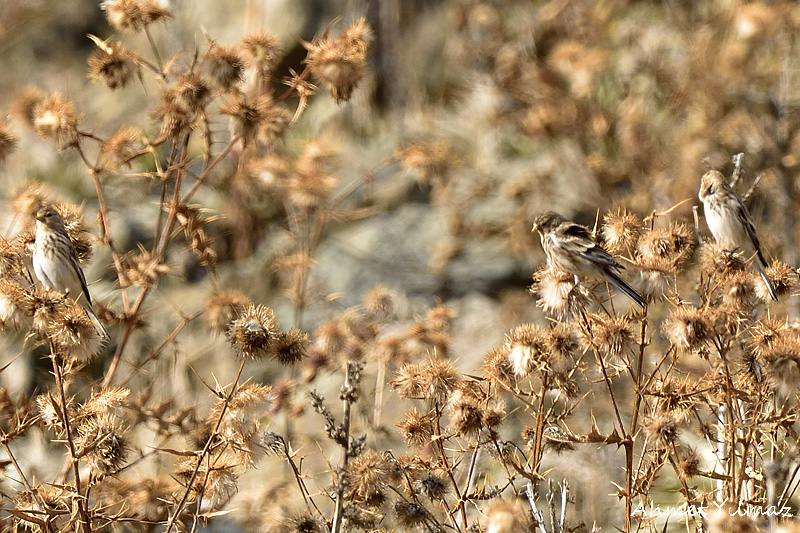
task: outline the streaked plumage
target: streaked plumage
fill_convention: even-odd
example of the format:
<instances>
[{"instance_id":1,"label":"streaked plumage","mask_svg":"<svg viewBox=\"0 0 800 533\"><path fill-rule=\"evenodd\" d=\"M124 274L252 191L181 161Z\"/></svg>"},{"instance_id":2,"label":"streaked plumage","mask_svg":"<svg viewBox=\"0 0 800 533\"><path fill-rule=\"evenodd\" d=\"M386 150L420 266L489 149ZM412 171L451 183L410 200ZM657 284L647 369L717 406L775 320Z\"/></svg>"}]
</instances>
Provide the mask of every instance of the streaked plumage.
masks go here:
<instances>
[{"instance_id":1,"label":"streaked plumage","mask_svg":"<svg viewBox=\"0 0 800 533\"><path fill-rule=\"evenodd\" d=\"M94 312L85 278L83 273L73 244L65 228L64 221L60 214L52 207L43 207L36 214L36 226L35 245L33 255L33 268L36 276L45 288L58 291L76 300L85 310L103 336L107 336L106 331Z\"/></svg>"},{"instance_id":2,"label":"streaked plumage","mask_svg":"<svg viewBox=\"0 0 800 533\"><path fill-rule=\"evenodd\" d=\"M754 225L746 208L720 172L713 170L703 174L698 198L703 202L706 222L716 242L725 249L732 250L740 249L748 256L753 256L753 261L773 300L778 300L774 287L766 274L766 263L761 250Z\"/></svg>"},{"instance_id":3,"label":"streaked plumage","mask_svg":"<svg viewBox=\"0 0 800 533\"><path fill-rule=\"evenodd\" d=\"M578 276L587 276L602 279L620 290L642 308L645 304L645 300L639 293L618 276L618 271L624 268L610 254L594 241L591 231L586 227L567 220L557 213L549 211L538 215L534 219L533 231L540 232L542 245L551 267Z\"/></svg>"}]
</instances>

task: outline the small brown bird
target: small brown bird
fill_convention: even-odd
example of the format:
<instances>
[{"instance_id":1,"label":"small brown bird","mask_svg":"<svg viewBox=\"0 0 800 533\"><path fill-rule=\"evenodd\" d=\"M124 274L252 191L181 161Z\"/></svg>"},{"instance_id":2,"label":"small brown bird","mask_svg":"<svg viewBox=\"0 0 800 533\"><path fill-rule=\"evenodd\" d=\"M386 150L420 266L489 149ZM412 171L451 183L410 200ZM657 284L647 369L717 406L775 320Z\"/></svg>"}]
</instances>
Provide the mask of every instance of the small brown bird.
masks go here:
<instances>
[{"instance_id":1,"label":"small brown bird","mask_svg":"<svg viewBox=\"0 0 800 533\"><path fill-rule=\"evenodd\" d=\"M551 267L578 276L587 276L602 279L617 288L642 308L646 305L644 298L618 275L618 271L624 268L610 254L594 241L591 231L586 227L567 220L556 212L548 211L535 216L532 231L539 231L542 245Z\"/></svg>"},{"instance_id":2,"label":"small brown bird","mask_svg":"<svg viewBox=\"0 0 800 533\"><path fill-rule=\"evenodd\" d=\"M36 276L45 288L58 291L76 300L87 313L97 329L102 336L107 336L107 332L97 317L93 309L87 285L73 244L66 230L63 218L53 207L47 207L40 208L36 215L35 245L32 259L34 271Z\"/></svg>"},{"instance_id":3,"label":"small brown bird","mask_svg":"<svg viewBox=\"0 0 800 533\"><path fill-rule=\"evenodd\" d=\"M716 242L724 248L731 251L740 249L748 256L752 256L755 265L773 300L778 301L777 295L773 286L766 273L766 262L762 253L754 225L746 208L720 172L713 170L703 174L698 197L704 205L704 213L707 224Z\"/></svg>"}]
</instances>

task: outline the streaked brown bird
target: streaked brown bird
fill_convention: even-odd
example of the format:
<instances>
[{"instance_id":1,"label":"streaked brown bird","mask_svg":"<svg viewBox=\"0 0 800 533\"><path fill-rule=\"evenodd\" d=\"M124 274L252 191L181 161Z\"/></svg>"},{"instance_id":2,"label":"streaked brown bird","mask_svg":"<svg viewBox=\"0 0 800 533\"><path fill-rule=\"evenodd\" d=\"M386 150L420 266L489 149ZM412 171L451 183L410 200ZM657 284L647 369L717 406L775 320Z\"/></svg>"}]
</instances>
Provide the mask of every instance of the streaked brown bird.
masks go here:
<instances>
[{"instance_id":1,"label":"streaked brown bird","mask_svg":"<svg viewBox=\"0 0 800 533\"><path fill-rule=\"evenodd\" d=\"M746 208L728 183L723 174L718 171L713 170L705 173L702 178L698 197L703 204L706 222L716 242L726 250L734 251L740 249L749 257L753 257L753 261L773 300L779 301L773 285L766 273L766 264L756 233L755 227Z\"/></svg>"},{"instance_id":2,"label":"streaked brown bird","mask_svg":"<svg viewBox=\"0 0 800 533\"><path fill-rule=\"evenodd\" d=\"M543 248L551 267L578 276L587 276L602 279L621 291L643 309L645 303L644 298L618 275L618 271L624 269L609 253L596 243L590 230L584 226L569 221L559 214L552 211L548 211L537 215L534 219L533 231L539 231Z\"/></svg>"},{"instance_id":3,"label":"streaked brown bird","mask_svg":"<svg viewBox=\"0 0 800 533\"><path fill-rule=\"evenodd\" d=\"M36 222L35 245L32 259L34 271L36 276L45 288L58 291L77 301L86 312L101 335L107 336L107 332L97 317L93 309L86 281L80 265L78 257L73 244L66 230L63 218L53 207L47 206L40 209L36 215Z\"/></svg>"}]
</instances>

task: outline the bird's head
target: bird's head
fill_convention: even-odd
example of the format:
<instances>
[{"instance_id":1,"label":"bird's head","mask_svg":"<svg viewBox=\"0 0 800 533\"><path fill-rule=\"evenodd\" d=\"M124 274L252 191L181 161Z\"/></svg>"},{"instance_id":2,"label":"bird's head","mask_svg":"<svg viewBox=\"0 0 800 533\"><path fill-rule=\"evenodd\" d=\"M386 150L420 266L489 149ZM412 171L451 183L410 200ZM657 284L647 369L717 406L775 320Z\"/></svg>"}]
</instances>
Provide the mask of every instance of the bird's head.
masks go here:
<instances>
[{"instance_id":1,"label":"bird's head","mask_svg":"<svg viewBox=\"0 0 800 533\"><path fill-rule=\"evenodd\" d=\"M43 225L51 229L64 228L64 222L62 217L58 212L58 211L51 206L46 206L39 209L36 214L36 220Z\"/></svg>"},{"instance_id":2,"label":"bird's head","mask_svg":"<svg viewBox=\"0 0 800 533\"><path fill-rule=\"evenodd\" d=\"M537 231L541 234L553 229L566 220L558 213L551 211L546 211L535 216L533 226L531 231L533 232Z\"/></svg>"},{"instance_id":3,"label":"bird's head","mask_svg":"<svg viewBox=\"0 0 800 533\"><path fill-rule=\"evenodd\" d=\"M705 173L702 178L698 197L702 202L709 196L718 192L729 189L729 186L724 176L720 171L712 170Z\"/></svg>"}]
</instances>

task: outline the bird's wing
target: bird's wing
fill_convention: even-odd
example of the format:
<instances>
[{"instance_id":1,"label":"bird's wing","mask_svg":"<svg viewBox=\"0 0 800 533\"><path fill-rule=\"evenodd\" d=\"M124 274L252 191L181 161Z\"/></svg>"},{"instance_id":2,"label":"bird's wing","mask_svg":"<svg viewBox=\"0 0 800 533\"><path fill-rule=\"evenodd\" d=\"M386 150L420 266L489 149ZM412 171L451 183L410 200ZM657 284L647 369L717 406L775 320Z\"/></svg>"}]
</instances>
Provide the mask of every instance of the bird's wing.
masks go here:
<instances>
[{"instance_id":1,"label":"bird's wing","mask_svg":"<svg viewBox=\"0 0 800 533\"><path fill-rule=\"evenodd\" d=\"M739 201L736 208L738 217L743 223L744 228L748 235L755 250L760 257L761 254L759 241L756 235L755 227L744 205Z\"/></svg>"},{"instance_id":2,"label":"bird's wing","mask_svg":"<svg viewBox=\"0 0 800 533\"><path fill-rule=\"evenodd\" d=\"M78 258L73 248L71 255L70 256L70 261L72 266L75 270L78 276L81 286L81 290L86 299L90 306L92 305L87 283ZM79 295L71 295L72 298L78 299Z\"/></svg>"},{"instance_id":3,"label":"bird's wing","mask_svg":"<svg viewBox=\"0 0 800 533\"><path fill-rule=\"evenodd\" d=\"M611 267L615 269L624 269L624 267L614 260L612 256L594 241L592 234L586 227L576 224L570 224L557 231L559 239L563 247L577 254L594 263Z\"/></svg>"}]
</instances>

